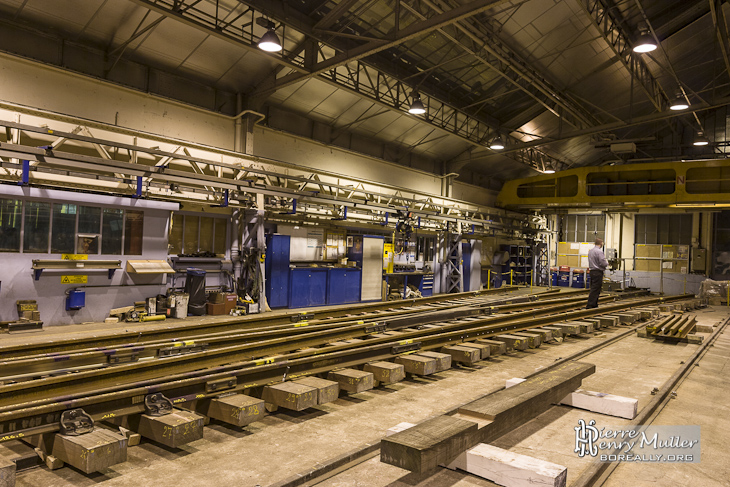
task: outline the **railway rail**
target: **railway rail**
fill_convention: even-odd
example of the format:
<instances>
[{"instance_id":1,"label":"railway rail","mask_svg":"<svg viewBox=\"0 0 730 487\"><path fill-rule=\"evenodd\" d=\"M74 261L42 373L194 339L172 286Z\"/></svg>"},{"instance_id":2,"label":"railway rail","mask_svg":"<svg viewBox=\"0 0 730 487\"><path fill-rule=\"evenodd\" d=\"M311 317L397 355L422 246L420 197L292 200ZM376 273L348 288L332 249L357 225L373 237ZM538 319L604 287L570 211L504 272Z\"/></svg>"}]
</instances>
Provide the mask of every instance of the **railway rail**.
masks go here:
<instances>
[{"instance_id":1,"label":"railway rail","mask_svg":"<svg viewBox=\"0 0 730 487\"><path fill-rule=\"evenodd\" d=\"M272 338L181 355L117 365L96 370L80 371L0 386L0 442L58 431L62 413L81 408L95 421L124 417L146 412L145 399L154 394L162 394L177 406L195 408L196 403L226 394L243 393L260 397L264 387L300 377L326 373L336 369L357 367L369 362L390 360L407 354L439 349L444 346L505 333L531 329L546 324L591 317L638 307L690 299L689 295L668 298L650 297L628 299L622 302L603 304L600 309L582 310L583 301L567 299L561 303L543 302L540 306L521 311L510 309L511 313L485 316L473 316L440 322L418 329L408 324L396 325L385 334L376 332L387 330L388 325L368 332L364 323L319 329L303 327L306 331L289 338ZM350 339L345 343L331 343L359 333L368 337ZM398 323L394 316L390 316L391 323ZM445 311L437 308L434 313Z\"/></svg>"}]
</instances>

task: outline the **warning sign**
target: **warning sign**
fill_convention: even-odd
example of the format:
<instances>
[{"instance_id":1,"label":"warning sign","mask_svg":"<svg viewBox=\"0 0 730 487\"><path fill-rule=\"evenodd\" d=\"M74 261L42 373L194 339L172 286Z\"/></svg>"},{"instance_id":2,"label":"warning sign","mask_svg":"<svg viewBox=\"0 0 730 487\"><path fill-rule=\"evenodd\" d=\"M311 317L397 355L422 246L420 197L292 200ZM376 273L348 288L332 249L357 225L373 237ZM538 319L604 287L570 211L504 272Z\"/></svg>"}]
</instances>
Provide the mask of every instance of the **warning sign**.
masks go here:
<instances>
[{"instance_id":1,"label":"warning sign","mask_svg":"<svg viewBox=\"0 0 730 487\"><path fill-rule=\"evenodd\" d=\"M78 260L88 260L88 255L84 254L62 254L62 260L69 260L73 261Z\"/></svg>"},{"instance_id":2,"label":"warning sign","mask_svg":"<svg viewBox=\"0 0 730 487\"><path fill-rule=\"evenodd\" d=\"M61 276L61 284L86 284L88 281L88 275L75 275L73 276Z\"/></svg>"}]
</instances>

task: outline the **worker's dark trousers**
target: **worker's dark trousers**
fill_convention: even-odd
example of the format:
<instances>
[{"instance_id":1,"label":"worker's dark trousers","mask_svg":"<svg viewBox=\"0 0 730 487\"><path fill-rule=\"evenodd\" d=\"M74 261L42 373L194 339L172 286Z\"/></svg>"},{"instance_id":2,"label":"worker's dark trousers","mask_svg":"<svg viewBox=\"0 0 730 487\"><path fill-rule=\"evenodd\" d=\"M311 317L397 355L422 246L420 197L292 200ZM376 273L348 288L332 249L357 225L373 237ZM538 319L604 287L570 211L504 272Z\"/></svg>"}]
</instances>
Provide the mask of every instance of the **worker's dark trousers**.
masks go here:
<instances>
[{"instance_id":1,"label":"worker's dark trousers","mask_svg":"<svg viewBox=\"0 0 730 487\"><path fill-rule=\"evenodd\" d=\"M590 291L587 303L587 308L598 308L598 301L602 286L604 272L600 270L590 270Z\"/></svg>"}]
</instances>

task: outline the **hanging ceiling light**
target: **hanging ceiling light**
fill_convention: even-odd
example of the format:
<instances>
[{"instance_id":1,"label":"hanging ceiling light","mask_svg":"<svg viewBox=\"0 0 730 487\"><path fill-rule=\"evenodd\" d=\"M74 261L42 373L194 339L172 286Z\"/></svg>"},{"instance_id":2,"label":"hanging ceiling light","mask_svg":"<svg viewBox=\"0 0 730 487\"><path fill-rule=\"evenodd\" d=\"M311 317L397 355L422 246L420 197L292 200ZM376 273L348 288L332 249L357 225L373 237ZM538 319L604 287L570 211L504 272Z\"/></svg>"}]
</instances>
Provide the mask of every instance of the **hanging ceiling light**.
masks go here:
<instances>
[{"instance_id":1,"label":"hanging ceiling light","mask_svg":"<svg viewBox=\"0 0 730 487\"><path fill-rule=\"evenodd\" d=\"M679 111L684 110L689 108L689 105L685 97L681 91L678 91L675 98L671 103L669 108L675 111Z\"/></svg>"},{"instance_id":2,"label":"hanging ceiling light","mask_svg":"<svg viewBox=\"0 0 730 487\"><path fill-rule=\"evenodd\" d=\"M501 137L501 136L498 135L490 144L489 148L493 150L503 150L505 147L504 143Z\"/></svg>"},{"instance_id":3,"label":"hanging ceiling light","mask_svg":"<svg viewBox=\"0 0 730 487\"><path fill-rule=\"evenodd\" d=\"M418 115L426 113L426 109L423 103L420 98L420 94L416 91L411 92L412 99L412 103L409 109L409 113Z\"/></svg>"},{"instance_id":4,"label":"hanging ceiling light","mask_svg":"<svg viewBox=\"0 0 730 487\"><path fill-rule=\"evenodd\" d=\"M709 144L709 139L705 136L704 135L702 131L699 131L693 143L694 146L705 146Z\"/></svg>"},{"instance_id":5,"label":"hanging ceiling light","mask_svg":"<svg viewBox=\"0 0 730 487\"><path fill-rule=\"evenodd\" d=\"M278 52L282 50L281 42L275 31L275 25L271 20L261 19L257 19L257 23L267 29L267 31L260 39L257 46L262 50L269 52Z\"/></svg>"},{"instance_id":6,"label":"hanging ceiling light","mask_svg":"<svg viewBox=\"0 0 730 487\"><path fill-rule=\"evenodd\" d=\"M545 174L554 174L556 171L550 167L548 165L543 172Z\"/></svg>"},{"instance_id":7,"label":"hanging ceiling light","mask_svg":"<svg viewBox=\"0 0 730 487\"><path fill-rule=\"evenodd\" d=\"M657 44L647 28L640 31L640 34L633 48L633 52L638 53L646 53L654 51L657 47Z\"/></svg>"}]
</instances>

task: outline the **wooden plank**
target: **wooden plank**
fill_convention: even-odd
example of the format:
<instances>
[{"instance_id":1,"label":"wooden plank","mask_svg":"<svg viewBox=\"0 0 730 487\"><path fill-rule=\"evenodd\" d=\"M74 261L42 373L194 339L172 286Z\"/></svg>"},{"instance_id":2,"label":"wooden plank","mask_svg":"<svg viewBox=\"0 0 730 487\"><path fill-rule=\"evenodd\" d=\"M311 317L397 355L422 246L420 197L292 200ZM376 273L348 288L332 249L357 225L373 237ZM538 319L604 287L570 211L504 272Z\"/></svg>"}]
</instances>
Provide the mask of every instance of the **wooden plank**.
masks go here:
<instances>
[{"instance_id":1,"label":"wooden plank","mask_svg":"<svg viewBox=\"0 0 730 487\"><path fill-rule=\"evenodd\" d=\"M349 393L357 393L372 389L373 388L374 374L371 372L362 371L355 369L340 369L338 370L329 372L328 379L338 383L340 389Z\"/></svg>"},{"instance_id":2,"label":"wooden plank","mask_svg":"<svg viewBox=\"0 0 730 487\"><path fill-rule=\"evenodd\" d=\"M436 372L438 365L438 361L433 358L424 357L416 355L405 355L403 356L396 357L395 362L404 366L406 373L417 375L430 375Z\"/></svg>"},{"instance_id":3,"label":"wooden plank","mask_svg":"<svg viewBox=\"0 0 730 487\"><path fill-rule=\"evenodd\" d=\"M144 414L138 415L129 419L130 429L144 437L172 448L178 448L183 445L202 438L205 417L190 411L176 409L172 413L161 416L152 416Z\"/></svg>"},{"instance_id":4,"label":"wooden plank","mask_svg":"<svg viewBox=\"0 0 730 487\"><path fill-rule=\"evenodd\" d=\"M292 382L285 382L283 383L264 387L263 394L263 399L265 403L273 405L275 407L282 407L296 411L300 411L317 405L318 396L318 392L315 388L301 384L296 384Z\"/></svg>"},{"instance_id":5,"label":"wooden plank","mask_svg":"<svg viewBox=\"0 0 730 487\"><path fill-rule=\"evenodd\" d=\"M100 471L127 460L127 438L120 433L96 426L93 431L77 436L71 436L58 434L54 437L51 455L61 461L71 465L87 474Z\"/></svg>"},{"instance_id":6,"label":"wooden plank","mask_svg":"<svg viewBox=\"0 0 730 487\"><path fill-rule=\"evenodd\" d=\"M473 348L479 350L479 355L481 360L487 359L490 355L491 347L487 344L471 342L462 342L460 346L469 348Z\"/></svg>"},{"instance_id":7,"label":"wooden plank","mask_svg":"<svg viewBox=\"0 0 730 487\"><path fill-rule=\"evenodd\" d=\"M493 340L504 342L506 346L507 351L520 350L527 350L528 346L527 340L523 337L521 337L509 334L503 334L501 335L497 335Z\"/></svg>"},{"instance_id":8,"label":"wooden plank","mask_svg":"<svg viewBox=\"0 0 730 487\"><path fill-rule=\"evenodd\" d=\"M532 419L542 413L579 387L583 378L595 372L595 365L576 362L567 362L542 372L513 387L483 397L460 408L455 415L437 417L381 440L381 461L416 472L422 473L430 470L441 464L448 464L459 454L478 443L491 441Z\"/></svg>"},{"instance_id":9,"label":"wooden plank","mask_svg":"<svg viewBox=\"0 0 730 487\"><path fill-rule=\"evenodd\" d=\"M265 416L264 400L241 394L233 394L226 396L212 399L205 401L200 401L196 406L196 410L202 414L220 421L240 427L250 424L256 421L260 421Z\"/></svg>"},{"instance_id":10,"label":"wooden plank","mask_svg":"<svg viewBox=\"0 0 730 487\"><path fill-rule=\"evenodd\" d=\"M606 327L617 326L619 323L619 318L611 315L602 315L598 316L595 316L591 319L599 320L602 327Z\"/></svg>"},{"instance_id":11,"label":"wooden plank","mask_svg":"<svg viewBox=\"0 0 730 487\"><path fill-rule=\"evenodd\" d=\"M429 351L419 352L418 351L417 355L428 358L431 358L437 360L436 372L439 372L450 369L452 365L452 357L450 354L430 351Z\"/></svg>"},{"instance_id":12,"label":"wooden plank","mask_svg":"<svg viewBox=\"0 0 730 487\"><path fill-rule=\"evenodd\" d=\"M390 384L398 382L405 378L405 370L403 365L389 362L372 362L364 365L362 370L372 373L374 381L373 386L376 387L381 384Z\"/></svg>"},{"instance_id":13,"label":"wooden plank","mask_svg":"<svg viewBox=\"0 0 730 487\"><path fill-rule=\"evenodd\" d=\"M381 442L381 462L400 467L415 472L421 473L431 470L441 464L449 463L474 443L478 428L477 423L448 416L438 416L385 438Z\"/></svg>"},{"instance_id":14,"label":"wooden plank","mask_svg":"<svg viewBox=\"0 0 730 487\"><path fill-rule=\"evenodd\" d=\"M507 353L507 347L505 342L501 341L486 339L478 339L474 342L480 344L485 344L490 346L490 356L496 356Z\"/></svg>"},{"instance_id":15,"label":"wooden plank","mask_svg":"<svg viewBox=\"0 0 730 487\"><path fill-rule=\"evenodd\" d=\"M589 391L579 389L569 394L559 402L561 405L565 405L587 410L598 413L628 419L635 419L638 409L638 400L636 399L608 394Z\"/></svg>"},{"instance_id":16,"label":"wooden plank","mask_svg":"<svg viewBox=\"0 0 730 487\"><path fill-rule=\"evenodd\" d=\"M481 360L481 351L477 349L458 345L452 346L445 346L441 348L441 351L450 355L453 361L459 363L469 366Z\"/></svg>"},{"instance_id":17,"label":"wooden plank","mask_svg":"<svg viewBox=\"0 0 730 487\"><path fill-rule=\"evenodd\" d=\"M292 381L296 384L299 384L317 389L317 404L324 404L335 401L339 395L339 384L335 381L323 379L315 377L306 377Z\"/></svg>"},{"instance_id":18,"label":"wooden plank","mask_svg":"<svg viewBox=\"0 0 730 487\"><path fill-rule=\"evenodd\" d=\"M528 347L532 349L539 348L542 344L542 337L538 334L534 333L520 332L512 332L512 335L519 337L522 337L527 340Z\"/></svg>"},{"instance_id":19,"label":"wooden plank","mask_svg":"<svg viewBox=\"0 0 730 487\"><path fill-rule=\"evenodd\" d=\"M591 323L583 321L574 321L566 323L576 325L580 327L580 333L584 334L588 333L592 333L594 332L594 328L593 323Z\"/></svg>"},{"instance_id":20,"label":"wooden plank","mask_svg":"<svg viewBox=\"0 0 730 487\"><path fill-rule=\"evenodd\" d=\"M540 335L543 343L549 342L553 341L553 333L551 330L547 330L540 328L534 328L527 330L527 333L535 333Z\"/></svg>"},{"instance_id":21,"label":"wooden plank","mask_svg":"<svg viewBox=\"0 0 730 487\"><path fill-rule=\"evenodd\" d=\"M490 445L481 443L458 456L448 467L460 469L506 487L531 487L535 485L555 487L565 487L567 479L567 468L563 466L531 457L519 454Z\"/></svg>"}]
</instances>

